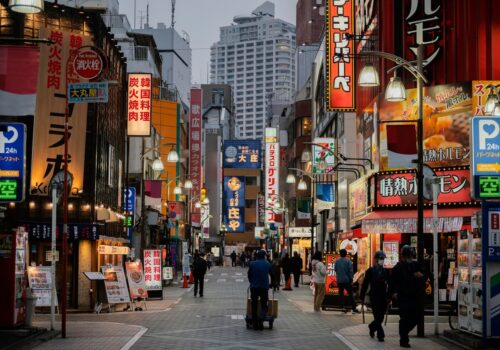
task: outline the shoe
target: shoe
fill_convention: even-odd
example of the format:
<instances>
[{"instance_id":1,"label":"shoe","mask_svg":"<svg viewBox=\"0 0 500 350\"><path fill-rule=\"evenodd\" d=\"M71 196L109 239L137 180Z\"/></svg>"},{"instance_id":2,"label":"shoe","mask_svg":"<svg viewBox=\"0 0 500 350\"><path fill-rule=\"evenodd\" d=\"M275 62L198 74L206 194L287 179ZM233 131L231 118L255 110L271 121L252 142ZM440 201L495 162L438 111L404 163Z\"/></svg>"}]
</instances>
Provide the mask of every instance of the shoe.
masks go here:
<instances>
[{"instance_id":1,"label":"shoe","mask_svg":"<svg viewBox=\"0 0 500 350\"><path fill-rule=\"evenodd\" d=\"M299 288L299 285L295 285L295 288Z\"/></svg>"},{"instance_id":2,"label":"shoe","mask_svg":"<svg viewBox=\"0 0 500 350\"><path fill-rule=\"evenodd\" d=\"M378 338L379 343L380 342L384 342L384 338Z\"/></svg>"},{"instance_id":3,"label":"shoe","mask_svg":"<svg viewBox=\"0 0 500 350\"><path fill-rule=\"evenodd\" d=\"M375 337L375 331L374 331L370 329L369 332L370 337L373 338Z\"/></svg>"},{"instance_id":4,"label":"shoe","mask_svg":"<svg viewBox=\"0 0 500 350\"><path fill-rule=\"evenodd\" d=\"M204 296L200 294L200 297L202 297Z\"/></svg>"},{"instance_id":5,"label":"shoe","mask_svg":"<svg viewBox=\"0 0 500 350\"><path fill-rule=\"evenodd\" d=\"M404 343L400 342L400 347L407 348L411 348L410 344L406 342L407 343Z\"/></svg>"},{"instance_id":6,"label":"shoe","mask_svg":"<svg viewBox=\"0 0 500 350\"><path fill-rule=\"evenodd\" d=\"M198 296L196 295L198 294L194 294L194 297Z\"/></svg>"}]
</instances>

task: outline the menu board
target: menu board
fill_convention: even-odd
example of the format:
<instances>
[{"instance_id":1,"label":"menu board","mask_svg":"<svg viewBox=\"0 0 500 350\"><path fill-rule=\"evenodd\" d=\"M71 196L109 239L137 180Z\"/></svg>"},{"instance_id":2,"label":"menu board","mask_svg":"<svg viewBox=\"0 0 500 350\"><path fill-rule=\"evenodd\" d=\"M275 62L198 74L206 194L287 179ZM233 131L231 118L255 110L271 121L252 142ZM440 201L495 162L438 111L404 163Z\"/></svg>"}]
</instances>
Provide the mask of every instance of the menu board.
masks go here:
<instances>
[{"instance_id":1,"label":"menu board","mask_svg":"<svg viewBox=\"0 0 500 350\"><path fill-rule=\"evenodd\" d=\"M125 263L127 278L129 286L130 295L132 299L140 298L147 299L148 295L144 278L143 268L142 263L139 259L135 261Z\"/></svg>"},{"instance_id":2,"label":"menu board","mask_svg":"<svg viewBox=\"0 0 500 350\"><path fill-rule=\"evenodd\" d=\"M144 278L147 291L148 290L162 290L161 271L161 250L144 250Z\"/></svg>"},{"instance_id":3,"label":"menu board","mask_svg":"<svg viewBox=\"0 0 500 350\"><path fill-rule=\"evenodd\" d=\"M398 263L399 259L399 243L396 241L387 241L383 242L383 250L386 255L386 260L385 258L384 263L383 267L386 268L391 269Z\"/></svg>"},{"instance_id":4,"label":"menu board","mask_svg":"<svg viewBox=\"0 0 500 350\"><path fill-rule=\"evenodd\" d=\"M107 298L109 304L122 303L126 303L130 302L130 299L124 272L123 267L119 266L102 266L102 272L105 278L104 282Z\"/></svg>"},{"instance_id":5,"label":"menu board","mask_svg":"<svg viewBox=\"0 0 500 350\"><path fill-rule=\"evenodd\" d=\"M40 307L51 306L51 297L52 281L51 266L29 266L27 270L28 274L28 279L29 285L33 292L33 296L37 298L34 306ZM55 305L58 305L57 294L56 292L55 301Z\"/></svg>"},{"instance_id":6,"label":"menu board","mask_svg":"<svg viewBox=\"0 0 500 350\"><path fill-rule=\"evenodd\" d=\"M326 279L326 294L329 295L338 295L339 293L336 276L335 269L335 261L341 256L337 254L325 254L325 262L327 274Z\"/></svg>"}]
</instances>

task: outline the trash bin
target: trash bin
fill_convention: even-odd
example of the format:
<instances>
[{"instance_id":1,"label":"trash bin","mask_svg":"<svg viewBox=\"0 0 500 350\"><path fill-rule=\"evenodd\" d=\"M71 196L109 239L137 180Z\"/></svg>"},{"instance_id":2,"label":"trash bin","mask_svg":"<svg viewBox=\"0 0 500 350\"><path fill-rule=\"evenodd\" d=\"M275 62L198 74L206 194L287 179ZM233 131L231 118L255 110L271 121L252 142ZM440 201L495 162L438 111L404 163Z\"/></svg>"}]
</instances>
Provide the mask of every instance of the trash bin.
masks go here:
<instances>
[{"instance_id":1,"label":"trash bin","mask_svg":"<svg viewBox=\"0 0 500 350\"><path fill-rule=\"evenodd\" d=\"M31 290L31 288L27 288L26 293L26 327L32 327L33 317L35 313L36 298L33 294Z\"/></svg>"}]
</instances>

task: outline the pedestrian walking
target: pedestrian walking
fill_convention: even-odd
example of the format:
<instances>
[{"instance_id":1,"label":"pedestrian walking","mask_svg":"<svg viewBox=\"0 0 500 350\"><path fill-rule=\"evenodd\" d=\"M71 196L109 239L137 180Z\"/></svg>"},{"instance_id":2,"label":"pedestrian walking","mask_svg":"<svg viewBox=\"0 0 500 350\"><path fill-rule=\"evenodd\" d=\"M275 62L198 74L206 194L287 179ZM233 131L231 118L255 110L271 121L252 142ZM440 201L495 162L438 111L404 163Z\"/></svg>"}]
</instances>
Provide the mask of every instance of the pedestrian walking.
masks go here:
<instances>
[{"instance_id":1,"label":"pedestrian walking","mask_svg":"<svg viewBox=\"0 0 500 350\"><path fill-rule=\"evenodd\" d=\"M248 279L250 283L251 301L253 328L256 330L263 330L263 320L267 313L268 305L268 291L270 286L269 281L269 277L272 276L272 266L266 259L266 253L263 249L256 254L257 260L251 262L248 271ZM261 309L260 315L257 316L257 314L259 299L260 301Z\"/></svg>"},{"instance_id":2,"label":"pedestrian walking","mask_svg":"<svg viewBox=\"0 0 500 350\"><path fill-rule=\"evenodd\" d=\"M384 330L382 326L385 314L387 310L388 302L388 294L389 272L383 267L386 254L382 251L377 251L374 256L374 265L366 271L360 294L361 300L365 300L365 296L368 295L374 318L374 319L369 325L369 333L371 338L374 338L375 332L379 341L384 341L385 335Z\"/></svg>"},{"instance_id":3,"label":"pedestrian walking","mask_svg":"<svg viewBox=\"0 0 500 350\"><path fill-rule=\"evenodd\" d=\"M207 260L206 262L204 253L200 253L195 260L193 264L194 266L194 271L193 269L194 275L195 284L194 287L194 296L196 297L199 289L199 296L203 298L204 290L204 279L207 269Z\"/></svg>"},{"instance_id":4,"label":"pedestrian walking","mask_svg":"<svg viewBox=\"0 0 500 350\"><path fill-rule=\"evenodd\" d=\"M300 277L303 263L302 259L298 253L296 250L291 260L291 266L292 272L294 276L294 284L297 289L299 286Z\"/></svg>"},{"instance_id":5,"label":"pedestrian walking","mask_svg":"<svg viewBox=\"0 0 500 350\"><path fill-rule=\"evenodd\" d=\"M319 312L325 295L325 291L326 273L327 275L326 267L322 260L322 253L318 251L313 255L311 264L314 283L314 311Z\"/></svg>"},{"instance_id":6,"label":"pedestrian walking","mask_svg":"<svg viewBox=\"0 0 500 350\"><path fill-rule=\"evenodd\" d=\"M282 290L292 290L291 286L291 282L290 280L292 271L291 260L288 253L285 253L282 259L281 264L284 276L285 284L285 288Z\"/></svg>"},{"instance_id":7,"label":"pedestrian walking","mask_svg":"<svg viewBox=\"0 0 500 350\"><path fill-rule=\"evenodd\" d=\"M406 348L410 348L409 339L409 334L413 328L417 325L419 319L422 315L423 309L423 273L418 263L413 260L413 251L410 246L404 245L401 250L401 259L392 270L392 276L390 286L391 295L397 303L400 317L399 326L400 346Z\"/></svg>"},{"instance_id":8,"label":"pedestrian walking","mask_svg":"<svg viewBox=\"0 0 500 350\"><path fill-rule=\"evenodd\" d=\"M211 269L212 263L212 257L211 253L207 253L206 259L207 263L207 267L208 271Z\"/></svg>"},{"instance_id":9,"label":"pedestrian walking","mask_svg":"<svg viewBox=\"0 0 500 350\"><path fill-rule=\"evenodd\" d=\"M232 264L232 267L235 267L236 265L236 261L237 255L235 251L233 249L233 251L230 255L231 260Z\"/></svg>"},{"instance_id":10,"label":"pedestrian walking","mask_svg":"<svg viewBox=\"0 0 500 350\"><path fill-rule=\"evenodd\" d=\"M274 253L272 263L272 267L271 284L273 288L273 291L279 291L280 287L281 273L281 261L280 261L278 253Z\"/></svg>"},{"instance_id":11,"label":"pedestrian walking","mask_svg":"<svg viewBox=\"0 0 500 350\"><path fill-rule=\"evenodd\" d=\"M240 255L240 259L241 267L245 268L246 266L246 256L244 252L243 251Z\"/></svg>"},{"instance_id":12,"label":"pedestrian walking","mask_svg":"<svg viewBox=\"0 0 500 350\"><path fill-rule=\"evenodd\" d=\"M353 265L351 260L347 256L347 251L344 249L340 249L340 258L336 260L334 268L337 280L341 302L341 308L344 309L344 313L347 313L347 309L345 307L345 298L344 291L347 291L350 305L352 309L352 313L360 313L356 308L356 304L353 295L352 285L353 281Z\"/></svg>"}]
</instances>

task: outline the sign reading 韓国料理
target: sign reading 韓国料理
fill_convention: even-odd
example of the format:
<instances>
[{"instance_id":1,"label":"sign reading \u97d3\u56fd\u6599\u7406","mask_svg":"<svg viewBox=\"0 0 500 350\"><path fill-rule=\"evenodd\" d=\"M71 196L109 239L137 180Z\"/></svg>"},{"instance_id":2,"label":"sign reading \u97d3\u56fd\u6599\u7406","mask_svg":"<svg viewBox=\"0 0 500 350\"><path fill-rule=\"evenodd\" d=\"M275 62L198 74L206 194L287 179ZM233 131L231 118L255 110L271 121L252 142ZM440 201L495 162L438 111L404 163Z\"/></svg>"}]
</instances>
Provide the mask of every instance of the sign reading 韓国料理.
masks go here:
<instances>
[{"instance_id":1,"label":"sign reading \u97d3\u56fd\u6599\u7406","mask_svg":"<svg viewBox=\"0 0 500 350\"><path fill-rule=\"evenodd\" d=\"M144 278L147 291L148 290L162 290L161 273L161 250L144 250Z\"/></svg>"},{"instance_id":2,"label":"sign reading \u97d3\u56fd\u6599\u7406","mask_svg":"<svg viewBox=\"0 0 500 350\"><path fill-rule=\"evenodd\" d=\"M128 76L128 97L127 101L128 111L127 113L128 117L128 128L127 130L128 136L149 136L151 131L151 98L152 74L142 74L130 73Z\"/></svg>"}]
</instances>

